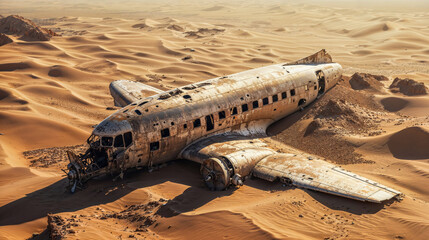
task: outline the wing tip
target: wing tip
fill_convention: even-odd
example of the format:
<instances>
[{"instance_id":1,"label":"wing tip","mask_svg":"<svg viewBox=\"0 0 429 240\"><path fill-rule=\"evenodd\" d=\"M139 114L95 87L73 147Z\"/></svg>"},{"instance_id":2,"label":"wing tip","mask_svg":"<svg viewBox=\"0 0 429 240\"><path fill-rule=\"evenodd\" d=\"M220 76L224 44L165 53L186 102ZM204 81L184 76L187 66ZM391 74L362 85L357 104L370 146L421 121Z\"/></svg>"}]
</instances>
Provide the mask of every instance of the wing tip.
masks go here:
<instances>
[{"instance_id":1,"label":"wing tip","mask_svg":"<svg viewBox=\"0 0 429 240\"><path fill-rule=\"evenodd\" d=\"M394 191L388 191L390 192L385 191L381 191L381 190L374 194L368 197L365 201L377 203L383 203L393 201L402 201L402 200L405 195L402 193L392 189Z\"/></svg>"}]
</instances>

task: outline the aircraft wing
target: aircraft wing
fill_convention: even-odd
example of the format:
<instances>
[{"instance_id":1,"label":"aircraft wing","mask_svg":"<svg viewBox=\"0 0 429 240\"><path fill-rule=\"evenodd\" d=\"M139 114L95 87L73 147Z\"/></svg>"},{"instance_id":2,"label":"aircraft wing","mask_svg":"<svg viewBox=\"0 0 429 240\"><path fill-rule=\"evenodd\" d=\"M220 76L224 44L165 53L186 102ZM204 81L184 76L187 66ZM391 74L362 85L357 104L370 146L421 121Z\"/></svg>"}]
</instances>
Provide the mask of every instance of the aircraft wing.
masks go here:
<instances>
[{"instance_id":1,"label":"aircraft wing","mask_svg":"<svg viewBox=\"0 0 429 240\"><path fill-rule=\"evenodd\" d=\"M123 107L135 101L160 93L164 92L164 91L148 85L141 83L133 81L125 80L117 80L110 83L109 89L112 96L115 102L115 106Z\"/></svg>"},{"instance_id":2,"label":"aircraft wing","mask_svg":"<svg viewBox=\"0 0 429 240\"><path fill-rule=\"evenodd\" d=\"M220 190L226 188L230 184L240 185L240 181L251 175L271 182L277 180L299 187L327 193L358 200L378 203L392 198L402 193L336 166L316 156L308 154L288 146L282 146L281 150L276 150L279 146L270 146L271 143L262 139L248 139L244 137L224 134L207 138L190 145L180 154L182 158L202 163L201 172L206 183L211 189Z\"/></svg>"},{"instance_id":3,"label":"aircraft wing","mask_svg":"<svg viewBox=\"0 0 429 240\"><path fill-rule=\"evenodd\" d=\"M253 175L259 178L271 181L278 179L284 182L289 183L297 187L310 189L336 195L363 201L375 202L378 203L392 198L402 193L395 190L341 168L323 160L302 154L298 154L283 153L269 156L261 160L253 169Z\"/></svg>"}]
</instances>

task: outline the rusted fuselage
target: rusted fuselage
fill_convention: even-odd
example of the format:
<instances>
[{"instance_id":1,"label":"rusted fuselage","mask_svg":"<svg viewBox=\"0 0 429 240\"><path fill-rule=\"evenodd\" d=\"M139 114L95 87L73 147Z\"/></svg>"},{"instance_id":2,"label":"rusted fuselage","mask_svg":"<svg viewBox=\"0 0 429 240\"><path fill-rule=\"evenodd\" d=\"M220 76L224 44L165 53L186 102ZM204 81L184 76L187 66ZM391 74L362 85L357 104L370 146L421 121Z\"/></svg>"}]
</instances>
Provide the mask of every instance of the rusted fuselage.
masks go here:
<instances>
[{"instance_id":1,"label":"rusted fuselage","mask_svg":"<svg viewBox=\"0 0 429 240\"><path fill-rule=\"evenodd\" d=\"M316 63L299 65L278 64L250 70L239 73L207 80L168 91L135 101L114 113L97 125L88 142L94 153L88 153L86 160L95 162L94 171L85 177L88 171L82 171L82 167L86 168L89 162L82 162L84 158L71 155L71 169L76 173L69 173L69 178L76 176L83 180L105 173L120 173L130 168L141 167L150 167L155 164L163 163L180 157L181 151L194 142L205 137L228 132L238 131L242 134L252 134L265 133L266 128L272 123L306 106L337 83L342 73L342 67L337 63Z\"/></svg>"}]
</instances>

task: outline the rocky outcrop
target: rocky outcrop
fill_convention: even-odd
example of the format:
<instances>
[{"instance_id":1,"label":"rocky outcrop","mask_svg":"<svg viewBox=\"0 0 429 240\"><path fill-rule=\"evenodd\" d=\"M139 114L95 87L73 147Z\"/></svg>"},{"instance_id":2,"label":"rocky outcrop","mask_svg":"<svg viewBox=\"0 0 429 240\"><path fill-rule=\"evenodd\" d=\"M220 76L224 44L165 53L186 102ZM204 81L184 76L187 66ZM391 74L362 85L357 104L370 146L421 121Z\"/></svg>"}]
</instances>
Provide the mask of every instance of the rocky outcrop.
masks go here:
<instances>
[{"instance_id":1,"label":"rocky outcrop","mask_svg":"<svg viewBox=\"0 0 429 240\"><path fill-rule=\"evenodd\" d=\"M53 36L57 36L57 34L51 30L44 28L40 27L30 20L20 16L16 15L11 15L0 19L0 33L19 36L20 39L30 41L48 41Z\"/></svg>"},{"instance_id":2,"label":"rocky outcrop","mask_svg":"<svg viewBox=\"0 0 429 240\"><path fill-rule=\"evenodd\" d=\"M354 73L349 82L351 86L354 90L362 90L366 89L379 90L383 87L383 84L379 81L387 81L388 79L387 77L380 75L374 75L366 73Z\"/></svg>"},{"instance_id":3,"label":"rocky outcrop","mask_svg":"<svg viewBox=\"0 0 429 240\"><path fill-rule=\"evenodd\" d=\"M422 95L426 95L427 93L427 89L424 83L415 81L416 80L405 78L406 79L395 78L393 82L389 87L390 91L395 93L399 92L409 96Z\"/></svg>"},{"instance_id":4,"label":"rocky outcrop","mask_svg":"<svg viewBox=\"0 0 429 240\"><path fill-rule=\"evenodd\" d=\"M13 42L14 41L5 34L4 33L0 33L0 46L2 46L9 43Z\"/></svg>"},{"instance_id":5,"label":"rocky outcrop","mask_svg":"<svg viewBox=\"0 0 429 240\"><path fill-rule=\"evenodd\" d=\"M48 227L49 235L50 239L56 240L60 240L65 238L65 236L67 233L67 228L69 224L67 224L65 220L60 216L58 215L49 214L47 215L48 221Z\"/></svg>"}]
</instances>

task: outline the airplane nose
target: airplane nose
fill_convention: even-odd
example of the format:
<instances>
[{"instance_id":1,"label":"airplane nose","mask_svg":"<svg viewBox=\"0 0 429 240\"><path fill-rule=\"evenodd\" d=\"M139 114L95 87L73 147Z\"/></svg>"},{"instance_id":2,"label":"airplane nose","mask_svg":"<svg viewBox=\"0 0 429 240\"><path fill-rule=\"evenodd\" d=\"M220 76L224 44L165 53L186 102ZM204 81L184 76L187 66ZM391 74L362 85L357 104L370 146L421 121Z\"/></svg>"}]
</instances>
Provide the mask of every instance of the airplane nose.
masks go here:
<instances>
[{"instance_id":1,"label":"airplane nose","mask_svg":"<svg viewBox=\"0 0 429 240\"><path fill-rule=\"evenodd\" d=\"M129 122L125 119L120 120L115 118L116 119L112 119L109 117L101 122L101 123L97 125L93 132L94 135L103 136L109 135L112 136L117 135L117 133L119 133L128 132L132 130L132 128Z\"/></svg>"}]
</instances>

